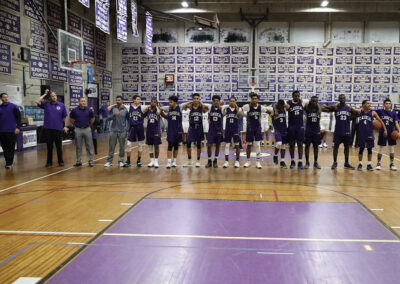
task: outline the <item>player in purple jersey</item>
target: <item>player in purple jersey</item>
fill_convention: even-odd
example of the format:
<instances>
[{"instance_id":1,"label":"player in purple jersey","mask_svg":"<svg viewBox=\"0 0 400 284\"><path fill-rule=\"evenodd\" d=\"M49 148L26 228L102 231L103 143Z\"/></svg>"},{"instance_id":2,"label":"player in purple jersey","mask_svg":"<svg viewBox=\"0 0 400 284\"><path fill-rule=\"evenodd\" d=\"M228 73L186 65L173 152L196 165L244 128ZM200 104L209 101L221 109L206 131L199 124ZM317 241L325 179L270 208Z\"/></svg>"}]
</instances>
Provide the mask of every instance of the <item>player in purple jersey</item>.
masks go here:
<instances>
[{"instance_id":1,"label":"player in purple jersey","mask_svg":"<svg viewBox=\"0 0 400 284\"><path fill-rule=\"evenodd\" d=\"M372 123L374 118L380 122L383 126L383 135L386 137L388 133L385 125L381 119L376 112L370 109L371 104L369 100L365 100L361 103L363 108L360 114L360 119L358 133L358 141L357 143L359 147L359 164L356 170L362 170L362 161L364 149L367 148L368 152L368 159L367 170L372 171L374 170L371 164L372 154L372 149L374 146L374 140L373 125Z\"/></svg>"},{"instance_id":2,"label":"player in purple jersey","mask_svg":"<svg viewBox=\"0 0 400 284\"><path fill-rule=\"evenodd\" d=\"M207 144L208 162L206 168L212 167L217 168L218 166L217 159L219 155L220 145L223 139L222 130L223 132L223 116L220 102L221 98L219 95L213 95L212 99L213 105L209 107L208 112L209 110L209 130L207 136ZM212 162L212 146L215 145L215 152L214 159Z\"/></svg>"},{"instance_id":3,"label":"player in purple jersey","mask_svg":"<svg viewBox=\"0 0 400 284\"><path fill-rule=\"evenodd\" d=\"M261 113L264 112L272 113L273 112L266 107L262 106L258 103L259 96L255 93L250 93L251 103L243 106L243 111L247 113L247 121L246 138L246 142L248 143L246 152L247 156L247 161L243 167L247 168L251 166L250 158L251 154L251 149L254 142L256 149L256 168L261 169L262 167L260 161L261 152L261 148L260 141L262 140L261 123Z\"/></svg>"},{"instance_id":4,"label":"player in purple jersey","mask_svg":"<svg viewBox=\"0 0 400 284\"><path fill-rule=\"evenodd\" d=\"M144 114L147 118L146 141L146 143L149 147L149 154L151 162L147 165L149 167L159 168L158 160L159 154L159 146L161 143L160 117L160 110L157 105L157 99L152 97L151 101L150 106L146 109Z\"/></svg>"},{"instance_id":5,"label":"player in purple jersey","mask_svg":"<svg viewBox=\"0 0 400 284\"><path fill-rule=\"evenodd\" d=\"M349 162L349 149L351 142L350 119L351 114L359 114L360 111L358 109L354 109L350 107L346 104L346 97L342 93L339 97L339 103L332 106L323 105L322 111L327 112L334 112L336 121L335 126L333 142L334 142L333 155L333 159L334 161L331 167L332 171L333 170L337 169L337 162L338 150L341 143L343 143L344 147L344 152L345 158L344 169L356 169Z\"/></svg>"},{"instance_id":6,"label":"player in purple jersey","mask_svg":"<svg viewBox=\"0 0 400 284\"><path fill-rule=\"evenodd\" d=\"M306 163L304 168L307 169L310 167L309 155L310 151L310 145L313 144L314 156L314 163L313 167L317 169L322 169L318 163L318 153L319 149L318 148L321 143L321 139L322 137L320 128L321 108L318 103L318 96L313 96L310 101L305 107L306 115L307 115L305 137L305 153Z\"/></svg>"},{"instance_id":7,"label":"player in purple jersey","mask_svg":"<svg viewBox=\"0 0 400 284\"><path fill-rule=\"evenodd\" d=\"M394 165L394 160L396 140L391 139L391 133L395 130L400 131L398 114L394 111L392 111L392 104L390 99L385 99L384 104L384 108L376 111L384 123L386 127L388 135L385 136L382 128L379 133L378 143L379 147L378 154L378 162L376 167L377 171L381 169L381 164L382 154L385 146L389 145L390 153L390 169L394 171L398 170Z\"/></svg>"},{"instance_id":8,"label":"player in purple jersey","mask_svg":"<svg viewBox=\"0 0 400 284\"><path fill-rule=\"evenodd\" d=\"M236 103L237 101L235 97L231 97L229 101L229 105L223 108L223 114L226 118L226 123L224 136L225 148L225 162L223 167L228 169L229 165L229 159L230 145L233 141L236 151L236 155L235 168L240 168L240 161L239 163L240 156L240 149L239 145L240 143L239 120L239 116L241 116L241 111Z\"/></svg>"},{"instance_id":9,"label":"player in purple jersey","mask_svg":"<svg viewBox=\"0 0 400 284\"><path fill-rule=\"evenodd\" d=\"M298 151L298 169L304 169L302 162L303 152L303 143L305 138L304 123L304 104L300 97L300 92L295 90L292 94L293 100L289 100L287 103L286 108L288 112L288 132L289 148L291 159L290 169L293 169L296 164L294 158L295 150L295 146L297 143Z\"/></svg>"},{"instance_id":10,"label":"player in purple jersey","mask_svg":"<svg viewBox=\"0 0 400 284\"><path fill-rule=\"evenodd\" d=\"M166 167L169 168L177 166L176 160L178 153L179 143L182 142L182 131L183 133L182 124L182 113L181 111L186 104L179 105L177 104L178 100L178 96L169 96L169 106L166 106L161 109L161 116L167 119L168 123L167 134L168 150L167 155L168 159Z\"/></svg>"},{"instance_id":11,"label":"player in purple jersey","mask_svg":"<svg viewBox=\"0 0 400 284\"><path fill-rule=\"evenodd\" d=\"M189 127L187 141L187 149L188 161L184 165L184 167L192 166L193 164L191 158L191 147L192 143L195 143L197 147L197 159L195 165L196 167L200 167L201 143L204 137L203 125L203 121L202 117L203 113L207 111L208 107L203 104L200 100L200 96L198 93L194 93L192 98L192 102L188 103L183 109L190 109L189 120Z\"/></svg>"},{"instance_id":12,"label":"player in purple jersey","mask_svg":"<svg viewBox=\"0 0 400 284\"><path fill-rule=\"evenodd\" d=\"M288 168L285 162L286 146L288 144L287 133L287 120L286 113L285 104L284 100L279 100L277 104L274 105L273 110L272 117L273 121L273 125L275 132L275 144L274 155L273 160L276 165L278 164L278 154L280 150L281 157L280 168Z\"/></svg>"}]
</instances>

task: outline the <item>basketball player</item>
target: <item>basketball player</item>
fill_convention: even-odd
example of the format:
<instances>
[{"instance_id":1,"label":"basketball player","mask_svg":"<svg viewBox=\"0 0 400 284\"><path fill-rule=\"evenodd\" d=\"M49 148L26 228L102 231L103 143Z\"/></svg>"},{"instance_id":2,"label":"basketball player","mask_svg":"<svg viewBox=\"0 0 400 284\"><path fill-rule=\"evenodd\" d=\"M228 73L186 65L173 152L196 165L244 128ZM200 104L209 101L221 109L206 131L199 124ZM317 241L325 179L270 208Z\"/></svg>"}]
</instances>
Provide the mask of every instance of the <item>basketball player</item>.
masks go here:
<instances>
[{"instance_id":1,"label":"basketball player","mask_svg":"<svg viewBox=\"0 0 400 284\"><path fill-rule=\"evenodd\" d=\"M139 95L133 95L133 104L130 105L129 110L129 118L130 126L128 138L127 142L126 147L127 160L124 167L131 167L131 154L133 147L133 142L138 142L138 147L137 168L142 166L141 160L141 156L143 149L143 143L145 139L144 130L144 112L147 107L141 104L141 99Z\"/></svg>"},{"instance_id":2,"label":"basketball player","mask_svg":"<svg viewBox=\"0 0 400 284\"><path fill-rule=\"evenodd\" d=\"M349 162L349 149L351 142L350 121L350 117L352 113L357 114L361 111L350 107L346 103L346 98L344 94L340 94L339 97L339 103L332 106L323 106L321 111L328 112L335 112L335 126L333 142L334 143L333 154L333 159L334 161L331 167L332 171L333 170L337 169L337 159L339 146L343 143L344 147L344 151L345 159L344 168L354 170L355 168Z\"/></svg>"},{"instance_id":3,"label":"basketball player","mask_svg":"<svg viewBox=\"0 0 400 284\"><path fill-rule=\"evenodd\" d=\"M286 146L288 144L287 133L287 122L285 104L284 100L279 100L277 104L274 105L272 114L274 130L275 130L275 148L273 160L276 165L278 164L278 154L280 150L281 157L280 168L288 168L285 162Z\"/></svg>"},{"instance_id":4,"label":"basketball player","mask_svg":"<svg viewBox=\"0 0 400 284\"><path fill-rule=\"evenodd\" d=\"M269 146L269 141L270 143L269 136L269 114L267 113L262 113L261 116L261 121L262 133L263 139L261 143L262 146ZM264 134L265 136L265 140L264 139ZM264 140L265 142L264 144Z\"/></svg>"},{"instance_id":5,"label":"basketball player","mask_svg":"<svg viewBox=\"0 0 400 284\"><path fill-rule=\"evenodd\" d=\"M220 104L221 98L219 95L213 95L212 99L213 105L209 107L207 106L208 110L209 122L209 131L207 135L207 144L208 162L206 168L212 167L217 168L218 166L217 159L219 155L220 145L223 139L223 133L222 135L223 127L223 118L222 109ZM212 146L215 145L215 152L214 159L212 162Z\"/></svg>"},{"instance_id":6,"label":"basketball player","mask_svg":"<svg viewBox=\"0 0 400 284\"><path fill-rule=\"evenodd\" d=\"M203 113L209 109L200 101L200 96L198 93L194 93L192 97L192 102L185 105L184 109L190 109L189 120L189 126L187 144L187 149L188 161L184 165L184 167L192 166L193 164L191 158L191 146L193 142L197 147L197 159L195 165L196 167L200 167L201 144L204 137L203 124Z\"/></svg>"},{"instance_id":7,"label":"basketball player","mask_svg":"<svg viewBox=\"0 0 400 284\"><path fill-rule=\"evenodd\" d=\"M229 101L229 105L223 107L223 114L226 119L225 134L224 138L225 146L225 162L223 166L225 168L229 168L229 159L230 145L233 141L236 151L236 160L234 164L235 168L240 168L240 161L239 163L240 156L240 145L239 147L240 142L239 121L239 116L241 116L241 110L236 103L237 101L235 97L231 97Z\"/></svg>"},{"instance_id":8,"label":"basketball player","mask_svg":"<svg viewBox=\"0 0 400 284\"><path fill-rule=\"evenodd\" d=\"M207 144L207 137L209 130L209 114L208 112L204 112L202 116L203 120L203 124L204 140L203 139L202 144Z\"/></svg>"},{"instance_id":9,"label":"basketball player","mask_svg":"<svg viewBox=\"0 0 400 284\"><path fill-rule=\"evenodd\" d=\"M187 143L187 137L189 126L189 118L190 110L188 109L184 110L182 110L182 118L183 136L183 144L186 145Z\"/></svg>"},{"instance_id":10,"label":"basketball player","mask_svg":"<svg viewBox=\"0 0 400 284\"><path fill-rule=\"evenodd\" d=\"M260 161L261 152L261 148L260 141L262 140L261 123L261 113L269 111L271 113L265 106L261 106L258 102L259 96L255 93L249 93L251 100L250 104L243 105L243 111L247 112L247 127L246 132L247 152L246 150L247 157L247 161L243 167L247 168L251 166L250 158L251 154L251 149L254 142L256 149L256 168L261 169L262 167Z\"/></svg>"},{"instance_id":11,"label":"basketball player","mask_svg":"<svg viewBox=\"0 0 400 284\"><path fill-rule=\"evenodd\" d=\"M396 130L400 132L399 124L399 120L398 116L396 112L392 110L392 104L390 99L385 99L384 104L384 108L376 111L384 123L386 127L388 135L384 135L384 130L382 127L379 133L378 143L379 147L378 154L378 162L376 167L377 171L381 169L381 164L382 154L385 146L389 145L390 153L390 170L395 171L398 169L394 165L394 160L396 140L391 139L391 135L392 131Z\"/></svg>"},{"instance_id":12,"label":"basketball player","mask_svg":"<svg viewBox=\"0 0 400 284\"><path fill-rule=\"evenodd\" d=\"M322 169L318 163L318 151L319 151L318 147L321 143L320 119L321 117L321 108L318 103L318 96L313 96L310 101L305 107L306 112L307 116L306 124L305 139L305 153L306 163L304 168L307 169L310 167L309 155L310 149L310 145L313 144L314 156L314 163L313 167L316 169Z\"/></svg>"},{"instance_id":13,"label":"basketball player","mask_svg":"<svg viewBox=\"0 0 400 284\"><path fill-rule=\"evenodd\" d=\"M291 161L290 168L293 169L296 165L294 158L295 150L295 146L297 143L298 151L298 169L305 169L302 163L303 151L303 143L305 138L304 123L304 106L305 102L300 99L300 92L295 90L292 94L293 100L289 100L287 103L286 108L289 114L288 134L290 157L291 155Z\"/></svg>"},{"instance_id":14,"label":"basketball player","mask_svg":"<svg viewBox=\"0 0 400 284\"><path fill-rule=\"evenodd\" d=\"M161 141L160 118L161 111L157 105L157 99L152 97L150 106L146 110L144 114L147 118L146 141L146 143L149 147L149 153L151 162L147 166L157 168L159 167L158 161L159 153L159 146L162 142Z\"/></svg>"},{"instance_id":15,"label":"basketball player","mask_svg":"<svg viewBox=\"0 0 400 284\"><path fill-rule=\"evenodd\" d=\"M371 104L369 100L364 100L362 103L362 110L360 114L360 119L358 133L359 158L359 164L356 170L362 170L362 161L364 149L367 148L368 154L368 158L367 171L373 171L373 168L371 164L372 154L372 149L374 146L374 141L373 126L372 122L374 118L380 122L383 126L383 135L386 137L388 133L385 125L381 119L376 112L370 109Z\"/></svg>"},{"instance_id":16,"label":"basketball player","mask_svg":"<svg viewBox=\"0 0 400 284\"><path fill-rule=\"evenodd\" d=\"M178 100L177 96L174 95L169 97L169 106L164 106L166 107L161 108L161 116L168 120L167 134L168 150L167 155L168 159L167 163L166 168L177 167L176 161L176 157L177 159L179 145L182 141L182 113L181 111L186 104L177 105Z\"/></svg>"},{"instance_id":17,"label":"basketball player","mask_svg":"<svg viewBox=\"0 0 400 284\"><path fill-rule=\"evenodd\" d=\"M322 138L322 142L319 146L319 148L327 148L328 146L326 142L328 132L332 132L333 127L330 125L333 124L333 115L330 113L321 112L320 116L320 129Z\"/></svg>"}]
</instances>

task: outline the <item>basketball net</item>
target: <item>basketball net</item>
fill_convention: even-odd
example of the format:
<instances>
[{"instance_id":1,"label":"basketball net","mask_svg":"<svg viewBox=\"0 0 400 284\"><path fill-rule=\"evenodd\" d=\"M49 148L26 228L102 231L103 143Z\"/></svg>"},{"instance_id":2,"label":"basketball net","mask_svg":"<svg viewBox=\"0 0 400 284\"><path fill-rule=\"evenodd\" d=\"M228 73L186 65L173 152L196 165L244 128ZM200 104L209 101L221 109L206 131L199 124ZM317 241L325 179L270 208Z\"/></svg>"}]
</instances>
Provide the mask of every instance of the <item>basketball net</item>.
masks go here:
<instances>
[{"instance_id":1,"label":"basketball net","mask_svg":"<svg viewBox=\"0 0 400 284\"><path fill-rule=\"evenodd\" d=\"M255 90L255 88L257 84L256 82L249 82L250 88L251 86L251 91L254 92Z\"/></svg>"},{"instance_id":2,"label":"basketball net","mask_svg":"<svg viewBox=\"0 0 400 284\"><path fill-rule=\"evenodd\" d=\"M73 69L74 65L79 64L81 65L88 64L88 62L82 61L71 61L71 66Z\"/></svg>"}]
</instances>

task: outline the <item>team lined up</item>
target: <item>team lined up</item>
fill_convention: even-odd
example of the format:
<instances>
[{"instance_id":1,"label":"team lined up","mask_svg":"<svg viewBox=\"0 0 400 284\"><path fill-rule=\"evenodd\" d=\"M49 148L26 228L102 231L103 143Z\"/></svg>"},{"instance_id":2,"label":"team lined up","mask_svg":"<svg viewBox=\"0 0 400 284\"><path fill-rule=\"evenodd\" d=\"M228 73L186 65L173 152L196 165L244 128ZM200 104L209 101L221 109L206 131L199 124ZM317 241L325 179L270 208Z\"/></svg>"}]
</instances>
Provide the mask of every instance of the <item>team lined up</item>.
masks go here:
<instances>
[{"instance_id":1,"label":"team lined up","mask_svg":"<svg viewBox=\"0 0 400 284\"><path fill-rule=\"evenodd\" d=\"M176 167L176 159L184 131L183 114L188 111L189 118L187 140L187 155L188 159L184 166L193 166L200 167L201 144L204 137L203 114L208 113L207 153L209 158L205 168L218 167L217 159L219 155L221 143L225 141L225 159L224 168L229 167L229 157L231 144L236 151L235 167L240 167L240 150L239 145L241 137L239 127L239 117L244 115L247 119L246 128L246 139L247 144L245 168L251 166L251 151L254 146L256 153L256 168L263 168L260 162L262 134L261 118L264 113L271 115L275 132L275 151L273 159L275 164L279 163L278 153L281 157L280 167L287 168L285 161L286 148L288 144L291 159L290 168L296 168L295 153L295 147L297 143L297 167L301 169L310 168L310 149L312 144L314 155L314 168L321 169L318 160L318 148L321 144L321 112L333 112L336 120L333 143L333 159L332 170L337 168L337 159L339 146L343 143L345 159L344 168L349 169L355 169L349 162L349 148L352 142L350 126L352 113L360 117L357 143L359 150L359 161L358 170L362 169L362 156L366 147L368 152L368 170L373 170L371 163L372 151L374 144L373 123L374 118L381 123L382 127L379 133L378 145L379 149L377 170L381 168L381 161L384 147L389 145L390 151L390 169L395 170L394 161L394 145L396 145L396 131L400 131L397 114L391 110L391 103L388 98L384 103L384 108L375 112L370 109L371 105L369 101L364 101L361 108L353 108L347 105L345 96L340 94L338 103L332 106L319 105L317 96L312 97L310 101L302 100L299 92L295 91L292 95L293 99L286 102L282 100L270 107L259 104L257 93L250 93L250 103L239 108L234 97L230 98L228 105L224 105L218 95L212 96L212 104L201 103L199 94L194 94L191 102L178 104L178 96L169 97L169 106L159 107L156 99L151 100L150 106L141 105L139 95L134 96L133 103L128 110L123 104L122 97L117 97L117 103L109 108L111 114L107 119L111 121L110 132L110 148L106 167L111 166L117 139L120 143L120 151L118 162L121 167L131 166L130 155L135 142L137 142L138 152L137 166L141 166L141 154L143 150L143 143L146 135L146 143L149 147L151 161L149 167L158 167L159 147L161 143L160 117L166 118L168 123L167 133L168 151L167 168ZM127 128L127 161L123 163L124 129ZM196 147L196 161L192 162L192 145ZM303 144L305 152L306 165L303 165ZM148 120L145 136L144 120L146 116ZM211 155L215 147L214 157ZM306 119L304 124L304 115Z\"/></svg>"}]
</instances>

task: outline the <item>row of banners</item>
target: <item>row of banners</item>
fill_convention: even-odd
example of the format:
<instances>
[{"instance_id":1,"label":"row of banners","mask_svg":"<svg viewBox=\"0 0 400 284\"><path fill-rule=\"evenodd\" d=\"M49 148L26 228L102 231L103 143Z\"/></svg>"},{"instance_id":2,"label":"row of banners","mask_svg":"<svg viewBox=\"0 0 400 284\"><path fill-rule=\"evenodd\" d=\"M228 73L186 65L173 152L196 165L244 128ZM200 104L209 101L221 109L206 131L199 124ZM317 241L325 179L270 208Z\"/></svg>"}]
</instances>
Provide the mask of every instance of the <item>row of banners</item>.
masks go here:
<instances>
[{"instance_id":1,"label":"row of banners","mask_svg":"<svg viewBox=\"0 0 400 284\"><path fill-rule=\"evenodd\" d=\"M258 46L257 55L257 63L259 80L268 80L268 88L256 90L261 96L261 101L276 101L280 99L290 99L293 90L299 90L304 98L309 98L316 93L323 102L336 101L339 94L346 94L349 101L360 102L366 98L374 102L381 102L392 94L400 94L400 46L365 46L349 47L339 46L328 48L324 48L317 46L290 46L276 45L274 46ZM249 89L246 85L248 78L243 78L239 71L244 68L250 68L250 45L196 46L158 46L153 49L153 56L147 56L143 48L135 47L122 47L121 51L122 79L122 92L125 99L129 100L134 94L138 93L146 100L150 100L156 93L160 101L166 101L170 95L178 94L183 100L190 99L193 92L199 92L203 101L210 101L213 94L217 94L226 99L233 95L240 101L247 101ZM164 80L166 74L175 74L176 81L174 85L165 85ZM245 85L240 86L241 80Z\"/></svg>"}]
</instances>

